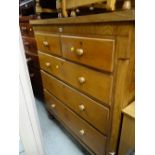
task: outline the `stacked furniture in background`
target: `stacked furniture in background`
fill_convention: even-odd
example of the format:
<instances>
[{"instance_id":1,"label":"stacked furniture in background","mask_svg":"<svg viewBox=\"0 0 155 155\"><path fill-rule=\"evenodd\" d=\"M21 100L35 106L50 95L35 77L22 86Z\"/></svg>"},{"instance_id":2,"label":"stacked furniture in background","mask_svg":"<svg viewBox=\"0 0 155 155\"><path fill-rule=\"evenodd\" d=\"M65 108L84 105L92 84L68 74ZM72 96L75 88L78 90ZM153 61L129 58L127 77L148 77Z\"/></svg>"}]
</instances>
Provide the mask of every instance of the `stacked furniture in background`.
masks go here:
<instances>
[{"instance_id":1,"label":"stacked furniture in background","mask_svg":"<svg viewBox=\"0 0 155 155\"><path fill-rule=\"evenodd\" d=\"M40 72L40 67L39 63L37 47L32 26L29 24L29 20L35 18L35 16L20 16L20 26L22 38L25 51L25 53L27 61L29 73L33 90L35 96L39 99L43 99L42 86L42 84Z\"/></svg>"},{"instance_id":2,"label":"stacked furniture in background","mask_svg":"<svg viewBox=\"0 0 155 155\"><path fill-rule=\"evenodd\" d=\"M93 154L100 155L115 155L117 152L121 119L121 110L134 100L134 10L128 10L101 14L58 19L31 20L30 22L33 26L37 43L41 73L43 83L46 106L49 112L56 117L77 140L89 151Z\"/></svg>"}]
</instances>

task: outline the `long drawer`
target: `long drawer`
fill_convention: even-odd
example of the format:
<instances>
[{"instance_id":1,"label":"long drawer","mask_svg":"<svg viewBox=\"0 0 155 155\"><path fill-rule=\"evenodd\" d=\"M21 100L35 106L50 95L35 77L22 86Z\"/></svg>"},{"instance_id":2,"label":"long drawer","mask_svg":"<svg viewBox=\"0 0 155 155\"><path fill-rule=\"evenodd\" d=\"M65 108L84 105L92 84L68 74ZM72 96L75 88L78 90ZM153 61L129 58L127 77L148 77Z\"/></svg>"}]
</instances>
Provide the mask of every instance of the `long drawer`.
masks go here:
<instances>
[{"instance_id":1,"label":"long drawer","mask_svg":"<svg viewBox=\"0 0 155 155\"><path fill-rule=\"evenodd\" d=\"M105 155L105 149L106 141L106 137L101 134L92 127L79 117L73 112L67 108L64 104L57 100L54 96L50 94L46 91L44 91L44 94L47 105L50 110L60 119L61 119L68 128L73 131L74 134L79 137L79 139L83 142L93 151L98 155Z\"/></svg>"},{"instance_id":2,"label":"long drawer","mask_svg":"<svg viewBox=\"0 0 155 155\"><path fill-rule=\"evenodd\" d=\"M39 33L35 33L35 36L37 44L38 50L39 50L46 53L51 53L57 55L61 55L61 50L60 46L61 47L60 43L60 39L59 35L55 34Z\"/></svg>"},{"instance_id":3,"label":"long drawer","mask_svg":"<svg viewBox=\"0 0 155 155\"><path fill-rule=\"evenodd\" d=\"M66 82L70 84L86 94L94 97L100 100L105 103L110 104L111 91L112 87L112 79L113 79L111 75L105 74L102 73L88 68L83 66L72 63L67 61L50 55L44 54L39 52L40 65L42 69L48 72Z\"/></svg>"},{"instance_id":4,"label":"long drawer","mask_svg":"<svg viewBox=\"0 0 155 155\"><path fill-rule=\"evenodd\" d=\"M114 43L115 43L114 39L110 39L94 38L85 37L69 36L63 35L61 36L62 50L63 56L68 59L73 61L78 62L85 65L90 66L94 68L111 72L113 71L114 53Z\"/></svg>"},{"instance_id":5,"label":"long drawer","mask_svg":"<svg viewBox=\"0 0 155 155\"><path fill-rule=\"evenodd\" d=\"M104 134L107 134L107 129L109 117L109 109L104 106L101 105L95 101L91 99L85 95L74 89L65 84L59 80L58 80L52 76L51 76L43 71L41 71L42 76L42 80L44 88L58 98L69 107L79 115Z\"/></svg>"}]
</instances>

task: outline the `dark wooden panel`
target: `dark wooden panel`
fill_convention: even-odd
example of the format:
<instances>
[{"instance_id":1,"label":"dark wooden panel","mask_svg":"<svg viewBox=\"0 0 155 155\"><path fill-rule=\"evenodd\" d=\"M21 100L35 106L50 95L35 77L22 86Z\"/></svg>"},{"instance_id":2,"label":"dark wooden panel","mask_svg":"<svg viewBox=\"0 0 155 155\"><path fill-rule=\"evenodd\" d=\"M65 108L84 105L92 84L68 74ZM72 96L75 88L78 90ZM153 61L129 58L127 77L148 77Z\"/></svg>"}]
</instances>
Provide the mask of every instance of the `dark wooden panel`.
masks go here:
<instances>
[{"instance_id":1,"label":"dark wooden panel","mask_svg":"<svg viewBox=\"0 0 155 155\"><path fill-rule=\"evenodd\" d=\"M23 37L23 39L22 37L23 41L25 52L28 52L33 54L37 54L38 52L37 51L37 47L35 39L30 37Z\"/></svg>"},{"instance_id":2,"label":"dark wooden panel","mask_svg":"<svg viewBox=\"0 0 155 155\"><path fill-rule=\"evenodd\" d=\"M33 37L34 35L32 25L29 25L29 23L20 23L20 27L22 36L28 36Z\"/></svg>"},{"instance_id":3,"label":"dark wooden panel","mask_svg":"<svg viewBox=\"0 0 155 155\"><path fill-rule=\"evenodd\" d=\"M35 68L40 69L39 59L38 56L30 53L26 53L26 57L27 63L29 68Z\"/></svg>"}]
</instances>

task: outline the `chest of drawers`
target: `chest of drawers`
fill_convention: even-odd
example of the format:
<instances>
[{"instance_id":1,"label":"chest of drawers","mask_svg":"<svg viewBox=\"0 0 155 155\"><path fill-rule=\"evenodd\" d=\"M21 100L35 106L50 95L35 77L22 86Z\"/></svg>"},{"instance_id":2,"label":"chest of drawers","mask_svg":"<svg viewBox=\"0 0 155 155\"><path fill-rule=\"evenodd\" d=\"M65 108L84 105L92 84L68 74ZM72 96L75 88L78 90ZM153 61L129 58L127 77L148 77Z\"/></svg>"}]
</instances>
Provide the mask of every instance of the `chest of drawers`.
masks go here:
<instances>
[{"instance_id":1,"label":"chest of drawers","mask_svg":"<svg viewBox=\"0 0 155 155\"><path fill-rule=\"evenodd\" d=\"M58 19L34 20L31 21L37 43L42 81L44 89L44 98L47 108L68 130L83 146L93 154L101 155L117 153L118 141L121 119L121 110L133 100L134 100L134 13L133 9L128 11L123 11L82 17Z\"/></svg>"},{"instance_id":2,"label":"chest of drawers","mask_svg":"<svg viewBox=\"0 0 155 155\"><path fill-rule=\"evenodd\" d=\"M40 71L40 66L39 62L37 46L36 41L34 37L34 35L33 28L31 24L29 24L29 20L35 18L32 16L23 16L21 17L20 18L20 28L23 42L25 53L26 58L29 72L29 74L31 81L32 87L34 94L37 98L42 99L43 97L43 95L42 90L43 92L42 85Z\"/></svg>"}]
</instances>

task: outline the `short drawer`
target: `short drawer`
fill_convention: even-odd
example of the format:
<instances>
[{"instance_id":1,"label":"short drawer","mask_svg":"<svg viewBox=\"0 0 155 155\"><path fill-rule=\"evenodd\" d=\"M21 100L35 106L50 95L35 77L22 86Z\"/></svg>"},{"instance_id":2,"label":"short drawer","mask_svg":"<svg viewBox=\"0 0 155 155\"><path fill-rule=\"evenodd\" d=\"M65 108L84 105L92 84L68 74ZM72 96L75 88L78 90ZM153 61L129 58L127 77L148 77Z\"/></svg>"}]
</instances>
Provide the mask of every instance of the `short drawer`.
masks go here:
<instances>
[{"instance_id":1,"label":"short drawer","mask_svg":"<svg viewBox=\"0 0 155 155\"><path fill-rule=\"evenodd\" d=\"M92 38L85 37L67 36L63 35L65 36L61 36L62 50L63 56L67 59L83 64L97 69L106 71L111 72L113 71L114 53L114 45L115 41L111 39Z\"/></svg>"},{"instance_id":2,"label":"short drawer","mask_svg":"<svg viewBox=\"0 0 155 155\"><path fill-rule=\"evenodd\" d=\"M34 38L27 37L23 37L23 41L24 47L26 52L30 52L36 54L37 54L37 47L36 42Z\"/></svg>"},{"instance_id":3,"label":"short drawer","mask_svg":"<svg viewBox=\"0 0 155 155\"><path fill-rule=\"evenodd\" d=\"M34 36L33 30L32 26L27 23L20 23L20 27L22 36L30 36L30 37Z\"/></svg>"},{"instance_id":4,"label":"short drawer","mask_svg":"<svg viewBox=\"0 0 155 155\"><path fill-rule=\"evenodd\" d=\"M43 87L51 93L58 98L65 104L78 114L80 116L87 121L101 132L106 135L107 134L107 130L109 117L109 109L102 105L91 99L85 95L74 89L57 79L42 71L41 70L42 77Z\"/></svg>"},{"instance_id":5,"label":"short drawer","mask_svg":"<svg viewBox=\"0 0 155 155\"><path fill-rule=\"evenodd\" d=\"M58 77L63 79L63 70L62 66L63 64L63 60L52 56L50 55L45 54L40 52L38 52L39 60L41 69L45 70L45 71L50 73Z\"/></svg>"},{"instance_id":6,"label":"short drawer","mask_svg":"<svg viewBox=\"0 0 155 155\"><path fill-rule=\"evenodd\" d=\"M39 57L41 69L42 69L50 73L55 76L71 85L90 96L94 97L99 100L100 100L105 103L109 104L110 102L112 86L112 79L113 79L112 75L105 74L88 68L80 65L75 64L59 58L45 54L39 52Z\"/></svg>"},{"instance_id":7,"label":"short drawer","mask_svg":"<svg viewBox=\"0 0 155 155\"><path fill-rule=\"evenodd\" d=\"M33 54L27 53L26 54L26 58L27 64L29 68L35 68L39 69L40 68L38 56Z\"/></svg>"},{"instance_id":8,"label":"short drawer","mask_svg":"<svg viewBox=\"0 0 155 155\"><path fill-rule=\"evenodd\" d=\"M105 149L106 141L106 137L101 134L87 123L78 116L73 112L70 110L62 103L58 100L52 95L45 91L44 94L46 102L48 107L60 120L64 122L64 123L74 134L96 154L99 155L105 155Z\"/></svg>"},{"instance_id":9,"label":"short drawer","mask_svg":"<svg viewBox=\"0 0 155 155\"><path fill-rule=\"evenodd\" d=\"M61 53L61 50L60 45L61 47L60 43L60 39L59 35L53 34L41 33L37 33L36 31L35 36L36 40L38 49L39 50L43 52L49 53L52 54L59 55L60 57Z\"/></svg>"}]
</instances>

